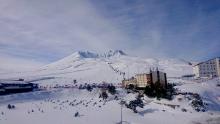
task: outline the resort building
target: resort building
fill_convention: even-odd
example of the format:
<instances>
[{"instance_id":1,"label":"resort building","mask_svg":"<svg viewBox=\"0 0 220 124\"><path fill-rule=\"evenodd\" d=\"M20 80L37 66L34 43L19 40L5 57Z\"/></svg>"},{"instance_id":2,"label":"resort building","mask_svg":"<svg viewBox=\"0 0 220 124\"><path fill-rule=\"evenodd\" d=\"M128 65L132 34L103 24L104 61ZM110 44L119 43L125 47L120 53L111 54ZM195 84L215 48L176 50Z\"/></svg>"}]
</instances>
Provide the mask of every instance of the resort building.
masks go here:
<instances>
[{"instance_id":1,"label":"resort building","mask_svg":"<svg viewBox=\"0 0 220 124\"><path fill-rule=\"evenodd\" d=\"M133 77L129 79L124 79L122 82L122 86L125 87L129 88L127 87L132 86L134 86L132 87L137 86L137 79Z\"/></svg>"},{"instance_id":2,"label":"resort building","mask_svg":"<svg viewBox=\"0 0 220 124\"><path fill-rule=\"evenodd\" d=\"M136 73L135 78L137 81L137 87L146 87L146 86L151 84L152 80L151 78L151 74L147 74L145 73L143 74L137 74Z\"/></svg>"},{"instance_id":3,"label":"resort building","mask_svg":"<svg viewBox=\"0 0 220 124\"><path fill-rule=\"evenodd\" d=\"M34 89L38 89L38 84L31 83L23 81L16 81L10 80L12 81L0 81L0 95L2 95L14 93L19 93L33 91Z\"/></svg>"},{"instance_id":4,"label":"resort building","mask_svg":"<svg viewBox=\"0 0 220 124\"><path fill-rule=\"evenodd\" d=\"M193 67L193 71L195 75L195 77L207 78L212 77L210 78L215 77L220 77L220 59L219 57L217 58L211 59L204 62L199 63L197 64Z\"/></svg>"},{"instance_id":5,"label":"resort building","mask_svg":"<svg viewBox=\"0 0 220 124\"><path fill-rule=\"evenodd\" d=\"M126 88L133 87L141 88L145 88L147 86L152 85L156 85L154 84L158 83L164 88L168 87L167 86L167 80L166 73L162 72L161 72L157 70L158 71L150 71L149 73L137 74L133 77L129 79L124 79L122 82L122 86Z\"/></svg>"}]
</instances>

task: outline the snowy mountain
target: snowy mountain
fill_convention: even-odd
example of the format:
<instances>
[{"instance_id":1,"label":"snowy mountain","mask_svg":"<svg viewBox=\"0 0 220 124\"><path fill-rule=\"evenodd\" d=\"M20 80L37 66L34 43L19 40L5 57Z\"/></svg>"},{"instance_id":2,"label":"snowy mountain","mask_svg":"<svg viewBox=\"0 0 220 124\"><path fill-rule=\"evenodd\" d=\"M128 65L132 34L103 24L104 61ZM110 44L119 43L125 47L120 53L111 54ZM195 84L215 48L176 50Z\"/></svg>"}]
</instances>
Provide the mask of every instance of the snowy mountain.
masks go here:
<instances>
[{"instance_id":1,"label":"snowy mountain","mask_svg":"<svg viewBox=\"0 0 220 124\"><path fill-rule=\"evenodd\" d=\"M178 59L166 59L144 58L130 56L121 50L117 50L113 51L111 50L105 53L101 54L85 51L79 51L72 54L60 60L42 67L36 70L29 72L22 72L11 74L3 74L0 78L22 77L26 78L35 77L56 77L70 79L75 79L79 80L83 82L100 82L105 81L113 83L120 83L123 78L122 73L125 73L125 78L129 78L133 76L138 73L144 73L149 72L150 68L154 69L158 67L161 71L167 72L168 77L176 77L181 76L187 74L192 74L192 66L188 62Z\"/></svg>"},{"instance_id":2,"label":"snowy mountain","mask_svg":"<svg viewBox=\"0 0 220 124\"><path fill-rule=\"evenodd\" d=\"M121 107L120 100L114 100L115 96L109 94L108 100L104 101L99 97L100 93L100 89L95 89L90 92L76 88L51 88L54 86L69 86L78 85L86 83L100 83L103 81L110 83L120 83L123 77L122 73L125 73L125 77L128 78L137 73L141 73L148 72L150 68L155 68L157 67L168 74L168 77L176 77L192 73L192 65L187 61L179 59L166 59L144 58L130 56L122 51L118 50L116 51L111 51L101 54L85 51L76 52L60 60L42 67L36 70L23 72L3 74L0 75L0 79L5 78L23 78L27 81L28 80L47 88L43 90L33 92L0 96L0 113L0 123L4 123L13 124L18 121L25 124L31 123L35 124L39 123L48 124L50 123L57 124L63 123L63 119L68 124L72 123L81 124L89 123L94 124L103 124L104 121L107 124L118 123L120 120ZM164 124L164 122L171 124L207 124L219 124L220 116L220 97L219 86L220 82L219 78L208 80L188 80L184 79L168 78L168 82L176 84L175 88L180 92L185 93L193 93L199 94L205 103L205 112L197 112L192 106L193 95L188 95L178 94L174 96L173 100L169 100L163 99L159 100L155 98L144 97L144 102L145 106L142 108L138 108L138 113L134 113L129 109L123 106L123 119L125 123L134 124L143 124L147 122L154 124ZM138 94L132 93L128 93L122 88L117 88L118 97L127 101L134 100ZM7 104L15 104L16 109L12 110L7 109ZM74 113L79 112L80 116L78 117L74 117ZM72 83L76 78L77 84Z\"/></svg>"},{"instance_id":3,"label":"snowy mountain","mask_svg":"<svg viewBox=\"0 0 220 124\"><path fill-rule=\"evenodd\" d=\"M105 55L100 55L106 57L119 56L123 56L128 55L121 50L114 50L116 51L111 50L106 53L103 54Z\"/></svg>"},{"instance_id":4,"label":"snowy mountain","mask_svg":"<svg viewBox=\"0 0 220 124\"><path fill-rule=\"evenodd\" d=\"M95 53L88 51L80 51L76 52L71 55L65 58L71 59L70 58L74 59L72 58L81 58L79 59L88 58L107 58L115 56L117 56L128 55L126 54L121 50L114 50L116 51L111 50L107 52L102 54Z\"/></svg>"}]
</instances>

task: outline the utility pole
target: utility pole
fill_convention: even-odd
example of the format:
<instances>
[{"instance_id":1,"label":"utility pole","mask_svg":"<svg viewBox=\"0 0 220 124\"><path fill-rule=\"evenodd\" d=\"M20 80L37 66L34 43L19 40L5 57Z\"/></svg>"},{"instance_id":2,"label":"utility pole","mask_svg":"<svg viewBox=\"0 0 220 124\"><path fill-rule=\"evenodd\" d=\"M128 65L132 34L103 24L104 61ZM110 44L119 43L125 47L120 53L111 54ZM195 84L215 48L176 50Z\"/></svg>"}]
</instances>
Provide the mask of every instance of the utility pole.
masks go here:
<instances>
[{"instance_id":1,"label":"utility pole","mask_svg":"<svg viewBox=\"0 0 220 124\"><path fill-rule=\"evenodd\" d=\"M123 117L122 112L123 104L121 104L121 123L120 124L124 123L123 122Z\"/></svg>"},{"instance_id":2,"label":"utility pole","mask_svg":"<svg viewBox=\"0 0 220 124\"><path fill-rule=\"evenodd\" d=\"M128 65L128 80L130 78L130 74L129 67Z\"/></svg>"},{"instance_id":3,"label":"utility pole","mask_svg":"<svg viewBox=\"0 0 220 124\"><path fill-rule=\"evenodd\" d=\"M123 72L123 79L125 79L125 72Z\"/></svg>"},{"instance_id":4,"label":"utility pole","mask_svg":"<svg viewBox=\"0 0 220 124\"><path fill-rule=\"evenodd\" d=\"M121 120L119 124L122 124L123 122L123 106L125 103L124 99L123 101L122 99L120 103L121 107Z\"/></svg>"}]
</instances>

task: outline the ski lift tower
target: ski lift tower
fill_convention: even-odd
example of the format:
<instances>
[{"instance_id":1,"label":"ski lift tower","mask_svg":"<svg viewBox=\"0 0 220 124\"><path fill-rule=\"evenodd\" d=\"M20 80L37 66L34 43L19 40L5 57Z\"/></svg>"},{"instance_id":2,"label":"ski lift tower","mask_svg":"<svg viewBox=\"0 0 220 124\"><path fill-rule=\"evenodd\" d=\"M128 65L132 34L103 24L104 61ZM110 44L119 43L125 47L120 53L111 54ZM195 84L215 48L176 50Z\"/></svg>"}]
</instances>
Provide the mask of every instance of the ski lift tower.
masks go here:
<instances>
[{"instance_id":1,"label":"ski lift tower","mask_svg":"<svg viewBox=\"0 0 220 124\"><path fill-rule=\"evenodd\" d=\"M123 75L123 79L125 79L125 72L123 72L122 75Z\"/></svg>"}]
</instances>

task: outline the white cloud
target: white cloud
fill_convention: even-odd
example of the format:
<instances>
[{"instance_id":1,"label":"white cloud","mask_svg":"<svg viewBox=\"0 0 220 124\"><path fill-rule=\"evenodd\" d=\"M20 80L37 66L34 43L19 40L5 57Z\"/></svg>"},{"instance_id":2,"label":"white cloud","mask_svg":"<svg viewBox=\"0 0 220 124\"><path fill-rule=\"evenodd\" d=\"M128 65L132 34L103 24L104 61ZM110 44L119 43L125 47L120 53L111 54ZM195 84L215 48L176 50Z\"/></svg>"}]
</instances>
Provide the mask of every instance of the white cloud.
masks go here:
<instances>
[{"instance_id":1,"label":"white cloud","mask_svg":"<svg viewBox=\"0 0 220 124\"><path fill-rule=\"evenodd\" d=\"M45 63L37 62L33 60L27 59L18 58L13 56L1 55L0 53L0 73L11 72L18 72L30 70L36 69L44 65L45 65Z\"/></svg>"},{"instance_id":2,"label":"white cloud","mask_svg":"<svg viewBox=\"0 0 220 124\"><path fill-rule=\"evenodd\" d=\"M5 45L4 48L9 48L17 50L23 52L20 54L33 53L40 53L39 49L52 53L59 54L63 56L69 54L75 50L84 49L103 51L103 50L112 48L116 46L121 47L128 39L126 35L122 32L114 25L106 19L101 16L90 2L83 0L65 0L61 2L52 0L41 0L37 1L27 0L10 0L8 1L1 1L0 3L5 3L0 8L1 13L0 14L0 23L3 27L0 35L1 39L0 41L0 45ZM1 52L7 52L6 50Z\"/></svg>"},{"instance_id":3,"label":"white cloud","mask_svg":"<svg viewBox=\"0 0 220 124\"><path fill-rule=\"evenodd\" d=\"M29 58L37 60L54 61L70 54L78 50L90 50L100 52L106 51L110 49L121 49L131 54L146 57L180 57L193 58L206 54L208 57L214 53L206 51L212 49L215 53L219 53L218 47L219 43L217 43L219 36L210 37L214 34L219 32L218 27L220 22L218 17L220 10L213 12L208 16L204 12L204 6L193 2L187 5L187 2L167 1L156 1L152 0L146 1L142 0L129 2L125 1L112 0L108 1L90 0L0 0L0 53L2 54L25 58ZM210 38L214 43L206 45ZM205 35L204 34L208 36L204 38L199 38ZM206 49L201 49L200 45Z\"/></svg>"}]
</instances>

